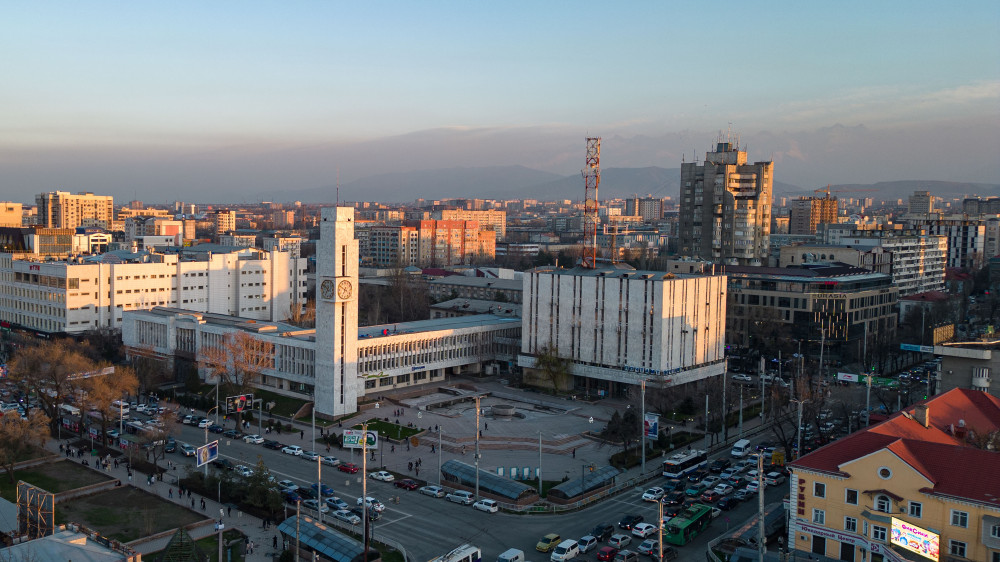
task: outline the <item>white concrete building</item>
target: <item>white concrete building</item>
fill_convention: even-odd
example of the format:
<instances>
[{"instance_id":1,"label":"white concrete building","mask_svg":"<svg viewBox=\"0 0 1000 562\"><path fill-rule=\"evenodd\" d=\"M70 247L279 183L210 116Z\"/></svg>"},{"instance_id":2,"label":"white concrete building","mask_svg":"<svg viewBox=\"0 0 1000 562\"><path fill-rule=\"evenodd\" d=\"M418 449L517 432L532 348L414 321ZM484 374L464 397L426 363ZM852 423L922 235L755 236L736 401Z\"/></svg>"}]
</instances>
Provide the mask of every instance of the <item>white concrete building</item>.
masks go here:
<instances>
[{"instance_id":1,"label":"white concrete building","mask_svg":"<svg viewBox=\"0 0 1000 562\"><path fill-rule=\"evenodd\" d=\"M929 235L923 230L913 230L897 228L885 228L870 230L861 230L850 224L831 225L824 234L824 242L829 245L842 246L868 252L877 247L891 254L891 274L894 282L899 288L899 297L924 292L945 290L944 276L948 247L947 237Z\"/></svg>"},{"instance_id":2,"label":"white concrete building","mask_svg":"<svg viewBox=\"0 0 1000 562\"><path fill-rule=\"evenodd\" d=\"M382 392L396 388L443 381L449 373L479 372L484 363L514 360L521 328L520 319L485 315L440 319L358 328L357 319L358 256L357 242L353 237L353 208L327 208L323 210L317 257L317 314L315 330L303 330L276 322L250 322L247 318L199 313L165 307L125 314L123 340L129 354L151 354L172 363L179 357L196 358L205 345L216 345L228 333L241 329L273 345L273 366L262 373L261 387L305 398L314 395L317 413L338 416L356 412L358 399L367 392Z\"/></svg>"},{"instance_id":3,"label":"white concrete building","mask_svg":"<svg viewBox=\"0 0 1000 562\"><path fill-rule=\"evenodd\" d=\"M265 251L279 251L288 252L294 258L299 258L301 255L301 250L302 238L298 236L265 236L262 241L262 246Z\"/></svg>"},{"instance_id":4,"label":"white concrete building","mask_svg":"<svg viewBox=\"0 0 1000 562\"><path fill-rule=\"evenodd\" d=\"M195 311L234 315L257 320L281 320L287 317L293 303L304 304L306 259L292 260L287 253L277 252L266 254L259 251L203 245L170 253L116 251L94 256L49 260L26 254L0 253L0 319L17 326L45 333L78 333L100 327L121 328L123 313L161 306L181 308Z\"/></svg>"},{"instance_id":5,"label":"white concrete building","mask_svg":"<svg viewBox=\"0 0 1000 562\"><path fill-rule=\"evenodd\" d=\"M591 393L603 391L617 394L645 379L655 385L672 386L704 379L724 372L724 352L727 278L723 275L686 276L652 271L640 271L609 266L592 270L537 268L524 276L523 336L518 364L525 369L535 369L537 357L548 350L569 361L569 370L574 379L558 383L561 388L582 388Z\"/></svg>"}]
</instances>

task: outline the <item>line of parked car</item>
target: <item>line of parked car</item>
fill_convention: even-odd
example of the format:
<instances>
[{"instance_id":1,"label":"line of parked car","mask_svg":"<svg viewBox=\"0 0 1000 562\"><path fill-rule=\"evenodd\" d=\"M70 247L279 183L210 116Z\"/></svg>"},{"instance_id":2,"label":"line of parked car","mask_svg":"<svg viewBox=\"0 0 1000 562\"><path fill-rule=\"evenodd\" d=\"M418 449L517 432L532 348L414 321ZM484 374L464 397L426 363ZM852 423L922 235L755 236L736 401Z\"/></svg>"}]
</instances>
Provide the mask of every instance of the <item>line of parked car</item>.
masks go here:
<instances>
[{"instance_id":1,"label":"line of parked car","mask_svg":"<svg viewBox=\"0 0 1000 562\"><path fill-rule=\"evenodd\" d=\"M551 533L542 537L535 546L537 551L550 554L550 561L555 562L564 562L591 551L596 551L597 560L603 562L637 562L639 554L654 558L659 555L660 547L656 538L657 526L644 521L641 515L625 514L618 524L618 533L613 525L606 523L598 524L586 535L578 539L564 539L556 533ZM673 546L663 545L663 560L674 560L680 555ZM626 548L631 545L633 539L642 540L633 551Z\"/></svg>"}]
</instances>

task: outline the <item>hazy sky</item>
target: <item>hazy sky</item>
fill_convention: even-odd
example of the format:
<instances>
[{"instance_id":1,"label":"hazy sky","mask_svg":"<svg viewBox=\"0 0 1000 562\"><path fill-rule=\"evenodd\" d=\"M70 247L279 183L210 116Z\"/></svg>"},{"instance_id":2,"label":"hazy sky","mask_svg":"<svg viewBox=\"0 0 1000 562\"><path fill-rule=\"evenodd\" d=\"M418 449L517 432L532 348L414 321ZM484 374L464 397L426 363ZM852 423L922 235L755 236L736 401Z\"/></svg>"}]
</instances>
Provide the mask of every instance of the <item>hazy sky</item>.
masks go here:
<instances>
[{"instance_id":1,"label":"hazy sky","mask_svg":"<svg viewBox=\"0 0 1000 562\"><path fill-rule=\"evenodd\" d=\"M906 179L1000 182L1000 1L858 2L234 2L8 2L0 19L0 198L26 200L41 190L82 190L159 199L167 189L216 201L240 189L308 188L333 183L339 167L343 181L380 173L422 168L520 164L563 174L581 168L585 134L605 137L604 165L678 167L681 156L707 151L717 131L733 124L755 159L775 158L777 179L802 185Z\"/></svg>"}]
</instances>

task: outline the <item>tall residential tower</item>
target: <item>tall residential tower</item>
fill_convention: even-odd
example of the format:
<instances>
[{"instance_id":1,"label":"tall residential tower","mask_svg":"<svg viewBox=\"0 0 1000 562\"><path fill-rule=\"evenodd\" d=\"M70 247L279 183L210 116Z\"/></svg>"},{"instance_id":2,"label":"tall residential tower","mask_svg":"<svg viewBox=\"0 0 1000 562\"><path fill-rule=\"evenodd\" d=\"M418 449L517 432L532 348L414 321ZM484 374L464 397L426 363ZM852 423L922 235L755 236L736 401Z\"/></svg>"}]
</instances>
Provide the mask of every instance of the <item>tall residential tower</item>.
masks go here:
<instances>
[{"instance_id":1,"label":"tall residential tower","mask_svg":"<svg viewBox=\"0 0 1000 562\"><path fill-rule=\"evenodd\" d=\"M714 152L707 152L704 164L681 163L680 255L734 265L766 265L769 243L773 178L773 161L747 163L747 153L732 142L724 142L720 139Z\"/></svg>"}]
</instances>

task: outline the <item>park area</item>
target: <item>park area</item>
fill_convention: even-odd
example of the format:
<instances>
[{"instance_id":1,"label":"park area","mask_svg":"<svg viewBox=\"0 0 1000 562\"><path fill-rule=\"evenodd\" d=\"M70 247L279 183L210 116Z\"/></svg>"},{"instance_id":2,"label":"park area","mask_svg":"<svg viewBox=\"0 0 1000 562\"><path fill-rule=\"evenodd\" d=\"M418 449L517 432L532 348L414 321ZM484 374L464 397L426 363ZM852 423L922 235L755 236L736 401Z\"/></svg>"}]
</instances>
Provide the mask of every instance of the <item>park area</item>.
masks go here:
<instances>
[{"instance_id":1,"label":"park area","mask_svg":"<svg viewBox=\"0 0 1000 562\"><path fill-rule=\"evenodd\" d=\"M16 482L22 480L52 493L59 493L110 480L112 477L82 466L72 461L64 460L59 460L53 462L15 471L13 484L5 473L0 479L0 497L16 503Z\"/></svg>"},{"instance_id":2,"label":"park area","mask_svg":"<svg viewBox=\"0 0 1000 562\"><path fill-rule=\"evenodd\" d=\"M144 537L200 521L209 517L204 514L200 514L134 487L126 486L104 492L57 503L56 508L56 523L75 522L98 531L104 536L126 543Z\"/></svg>"}]
</instances>

